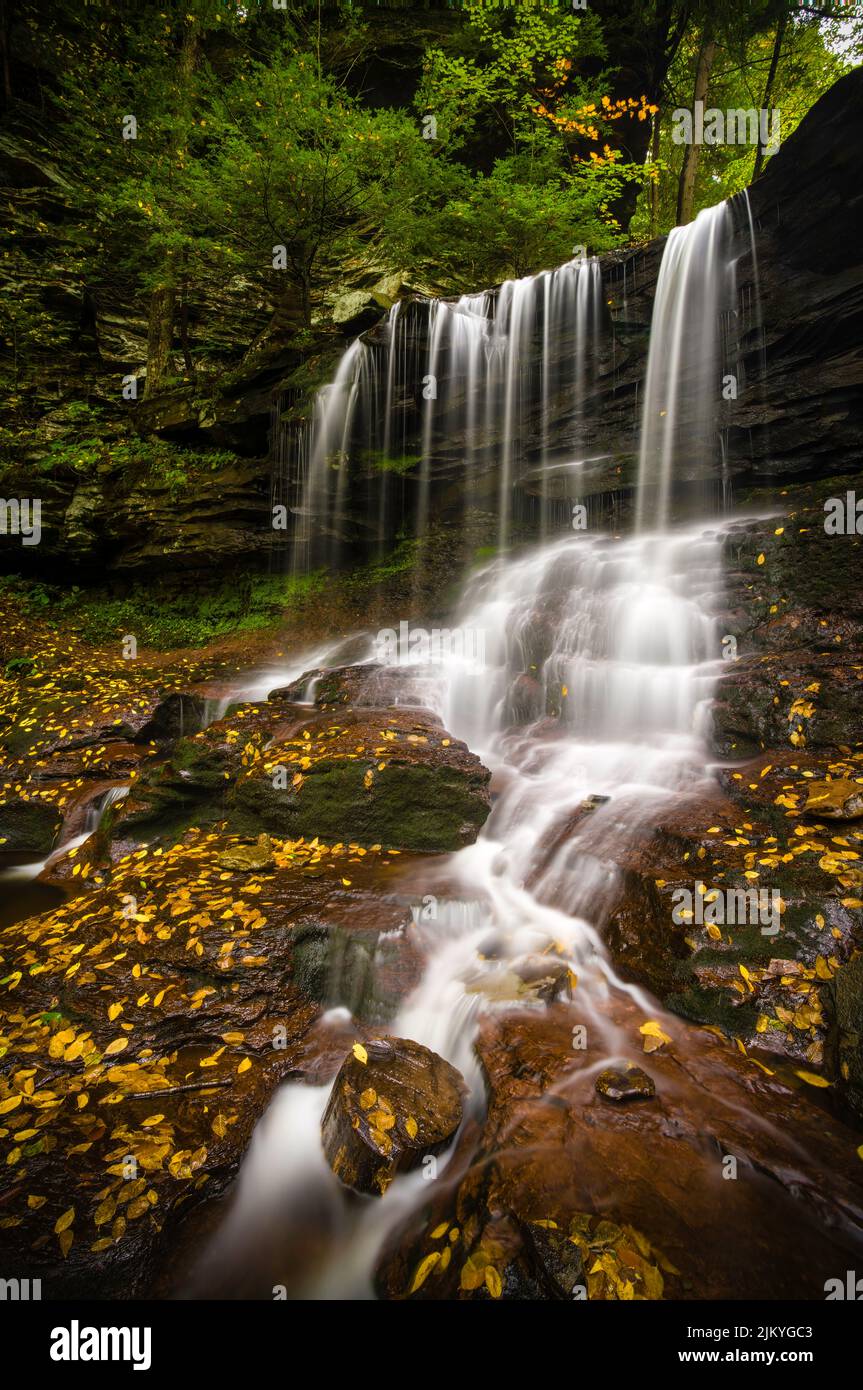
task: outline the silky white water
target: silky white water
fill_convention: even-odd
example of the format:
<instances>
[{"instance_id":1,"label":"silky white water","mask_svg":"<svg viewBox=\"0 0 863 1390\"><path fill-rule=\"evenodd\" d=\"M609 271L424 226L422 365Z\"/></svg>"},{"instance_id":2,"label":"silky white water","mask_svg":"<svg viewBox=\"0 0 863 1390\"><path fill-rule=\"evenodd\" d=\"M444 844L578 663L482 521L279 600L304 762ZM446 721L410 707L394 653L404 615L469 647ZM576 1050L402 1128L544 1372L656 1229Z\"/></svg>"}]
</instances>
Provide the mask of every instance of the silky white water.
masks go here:
<instances>
[{"instance_id":1,"label":"silky white water","mask_svg":"<svg viewBox=\"0 0 863 1390\"><path fill-rule=\"evenodd\" d=\"M375 536L380 550L392 525L395 486L402 486L401 517L421 540L428 532L434 469L451 457L460 469L459 490L465 510L474 504L483 474L495 472L499 547L509 545L514 493L529 455L544 471L553 442L548 424L552 408L565 400L577 421L595 363L603 316L602 278L597 260L587 257L535 275L505 281L498 290L421 302L413 315L398 301L379 330L356 339L343 354L332 381L317 392L310 420L300 429L293 452L296 481L293 550L297 570L307 570L320 560L337 563L350 534L365 543ZM368 494L365 518L358 498L348 507L349 491L359 477ZM547 495L540 498L541 527L547 522ZM410 475L406 488L400 474Z\"/></svg>"},{"instance_id":2,"label":"silky white water","mask_svg":"<svg viewBox=\"0 0 863 1390\"><path fill-rule=\"evenodd\" d=\"M507 1006L485 1000L511 960L542 951L549 962L564 960L578 977L572 1018L592 1032L590 1066L597 1069L622 1055L626 1045L606 1016L608 991L624 990L649 1007L636 989L618 980L602 946L600 929L616 883L615 851L637 824L655 818L664 802L706 778L701 730L720 652L715 616L721 583L718 534L692 529L678 534L566 539L484 570L468 588L457 623L484 633L484 659L442 658L426 675L426 689L450 732L468 742L493 772L499 790L491 815L475 844L454 855L447 865L448 894L437 902L435 920L406 927L420 934L429 959L424 978L386 1030L432 1048L461 1070L470 1088L472 1106L482 1106L482 1087L472 1047L479 1009ZM289 1085L281 1089L254 1136L229 1216L203 1266L249 1263L273 1230L302 1229L310 1211L315 1213L316 1253L290 1287L290 1297L371 1297L374 1259L388 1232L430 1194L422 1172L397 1178L382 1199L357 1199L342 1188L322 1157L320 1123L330 1088ZM555 836L589 795L607 798L554 850ZM513 702L526 678L538 707L528 723L513 724ZM490 932L495 934L495 960L483 959ZM546 718L546 702L561 710L561 720Z\"/></svg>"},{"instance_id":3,"label":"silky white water","mask_svg":"<svg viewBox=\"0 0 863 1390\"><path fill-rule=\"evenodd\" d=\"M707 524L673 531L668 526L681 422L675 394L689 314L702 313L696 374L701 390L712 391L725 211L672 235L666 250L654 314L659 342L673 357L663 365L650 353L636 533L626 536L573 534L516 557L504 555L469 581L452 627L479 639L458 644L473 656L443 653L421 672L423 697L454 736L463 739L493 773L493 809L477 841L448 860L433 920L405 926L419 936L428 960L423 978L386 1030L427 1045L460 1069L470 1087L468 1110L483 1111L483 1087L472 1047L481 1010L509 1007L499 988L513 959L541 954L548 963L564 962L578 980L571 1005L573 1022L588 1027L590 1071L624 1057L627 1044L609 1018L608 999L616 990L631 995L649 1017L650 1001L617 977L603 946L602 931L619 882L619 855L639 825L653 824L674 798L708 784L704 732L720 655L721 535ZM212 1289L214 1268L251 1268L250 1296L273 1297L265 1281L284 1265L288 1297L370 1297L375 1260L383 1242L445 1174L446 1156L431 1179L419 1171L395 1179L383 1198L360 1198L341 1187L321 1153L320 1122L331 1087L283 1086L255 1133L227 1219L200 1264L198 1293ZM503 288L506 341L501 376L507 437L520 413L526 361L515 348L537 301L561 300L561 286L535 278ZM473 387L490 338L482 303L439 306L433 321L429 363L436 367L446 339L457 347ZM507 515L514 453L506 444L501 465L501 519ZM459 418L480 435L488 395ZM570 314L594 299L573 274ZM416 690L412 658L401 655L407 691ZM570 389L578 393L586 367L578 360ZM339 396L342 420L351 408L346 380ZM430 454L434 409L428 409L425 449ZM385 391L392 401L396 371L393 366Z\"/></svg>"},{"instance_id":4,"label":"silky white water","mask_svg":"<svg viewBox=\"0 0 863 1390\"><path fill-rule=\"evenodd\" d=\"M636 525L640 529L666 528L671 518L673 484L682 477L696 480L706 478L720 447L716 421L723 389L720 355L719 317L730 309L733 284L733 263L727 252L732 220L727 202L701 211L693 223L670 231L664 252L656 290L644 392L639 461Z\"/></svg>"}]
</instances>

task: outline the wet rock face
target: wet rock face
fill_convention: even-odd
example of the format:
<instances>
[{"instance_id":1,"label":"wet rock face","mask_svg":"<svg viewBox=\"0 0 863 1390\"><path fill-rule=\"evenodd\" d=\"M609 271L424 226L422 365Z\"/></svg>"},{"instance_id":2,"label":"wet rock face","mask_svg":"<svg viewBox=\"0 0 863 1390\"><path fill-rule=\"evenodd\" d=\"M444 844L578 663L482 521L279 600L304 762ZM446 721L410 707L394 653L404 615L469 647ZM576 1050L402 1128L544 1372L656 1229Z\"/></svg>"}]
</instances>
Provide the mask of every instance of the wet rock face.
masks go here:
<instances>
[{"instance_id":1,"label":"wet rock face","mask_svg":"<svg viewBox=\"0 0 863 1390\"><path fill-rule=\"evenodd\" d=\"M836 1070L843 1082L842 1093L850 1111L858 1123L863 1123L863 956L858 956L838 972L834 983L835 993L834 1017L831 1042L835 1051Z\"/></svg>"},{"instance_id":2,"label":"wet rock face","mask_svg":"<svg viewBox=\"0 0 863 1390\"><path fill-rule=\"evenodd\" d=\"M353 665L317 669L305 673L293 683L270 692L268 699L312 703L316 709L331 710L351 706L358 708L388 709L396 705L427 707L440 684L440 667L436 670L434 665L405 667L383 665L376 662L363 662ZM359 651L356 660L361 661L364 653Z\"/></svg>"},{"instance_id":3,"label":"wet rock face","mask_svg":"<svg viewBox=\"0 0 863 1390\"><path fill-rule=\"evenodd\" d=\"M0 803L0 852L49 853L62 823L62 814L51 801L41 801L35 793L26 798L13 796Z\"/></svg>"},{"instance_id":4,"label":"wet rock face","mask_svg":"<svg viewBox=\"0 0 863 1390\"><path fill-rule=\"evenodd\" d=\"M356 1044L339 1071L322 1122L322 1140L328 1163L342 1182L358 1191L372 1195L383 1195L396 1173L417 1167L427 1155L438 1154L452 1139L461 1122L465 1084L457 1070L433 1052L410 1040L383 1036Z\"/></svg>"},{"instance_id":5,"label":"wet rock face","mask_svg":"<svg viewBox=\"0 0 863 1390\"><path fill-rule=\"evenodd\" d=\"M676 1020L667 1022L669 1042L650 1056L657 1094L649 1103L615 1104L596 1094L594 1061L601 1059L606 1042L590 1027L586 1051L571 1047L573 1009L558 1004L542 1011L515 1011L482 1018L476 1045L486 1081L488 1110L480 1126L465 1126L442 1183L430 1185L427 1201L385 1244L377 1272L378 1291L390 1298L475 1300L555 1298L605 1300L753 1297L823 1297L824 1282L844 1256L843 1221L857 1223L860 1204L856 1132L793 1088L740 1051L731 1040ZM612 1004L615 1033L641 1045L643 1018L635 1003L618 995ZM741 1181L721 1181L727 1154L740 1165ZM806 1152L805 1171L788 1161L788 1134L798 1156ZM764 1123L752 1125L753 1110Z\"/></svg>"},{"instance_id":6,"label":"wet rock face","mask_svg":"<svg viewBox=\"0 0 863 1390\"><path fill-rule=\"evenodd\" d=\"M831 750L863 743L863 683L859 675L863 636L863 600L857 580L863 555L863 536L826 534L824 503L834 490L844 492L845 483L827 479L823 484L787 489L782 497L786 515L732 526L724 543L725 605L720 617L727 656L718 685L713 716L712 747L722 758L739 758L771 748Z\"/></svg>"}]
</instances>

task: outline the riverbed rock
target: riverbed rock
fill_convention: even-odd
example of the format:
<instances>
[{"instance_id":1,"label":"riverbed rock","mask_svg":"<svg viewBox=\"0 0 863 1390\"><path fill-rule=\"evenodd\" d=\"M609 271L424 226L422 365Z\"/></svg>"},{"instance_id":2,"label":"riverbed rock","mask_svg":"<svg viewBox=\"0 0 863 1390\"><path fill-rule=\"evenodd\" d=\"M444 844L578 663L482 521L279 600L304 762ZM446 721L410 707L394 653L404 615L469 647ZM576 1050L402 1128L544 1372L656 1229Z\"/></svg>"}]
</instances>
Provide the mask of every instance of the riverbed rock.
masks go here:
<instances>
[{"instance_id":1,"label":"riverbed rock","mask_svg":"<svg viewBox=\"0 0 863 1390\"><path fill-rule=\"evenodd\" d=\"M47 854L52 848L63 819L62 812L53 799L49 797L42 799L35 788L27 795L9 796L0 801L0 852L7 853L13 852Z\"/></svg>"},{"instance_id":2,"label":"riverbed rock","mask_svg":"<svg viewBox=\"0 0 863 1390\"><path fill-rule=\"evenodd\" d=\"M572 1240L568 1232L560 1230L550 1223L524 1222L521 1227L525 1240L525 1250L530 1261L535 1265L538 1278L552 1298L571 1301L579 1296L587 1298L587 1285L585 1263L581 1248Z\"/></svg>"},{"instance_id":3,"label":"riverbed rock","mask_svg":"<svg viewBox=\"0 0 863 1390\"><path fill-rule=\"evenodd\" d=\"M345 1055L325 1056L310 1030L325 1008L346 1003L333 951L312 979L301 956L303 941L350 941L362 947L370 966L360 1007L393 1008L417 981L418 963L409 938L410 912L402 894L389 890L387 856L344 845L338 851L274 843L275 866L266 870L225 870L218 861L240 846L224 836L197 833L166 852L136 853L114 865L111 882L29 920L0 929L3 976L0 986L0 1169L4 1176L0 1232L5 1255L21 1277L41 1277L56 1297L130 1297L144 1290L173 1241L178 1221L207 1198L219 1196L235 1173L253 1129L276 1087L291 1075L325 1084ZM365 1037L365 1024L355 1020L353 1037Z\"/></svg>"},{"instance_id":4,"label":"riverbed rock","mask_svg":"<svg viewBox=\"0 0 863 1390\"><path fill-rule=\"evenodd\" d=\"M112 832L119 846L178 834L191 825L204 826L224 821L231 831L248 837L268 833L285 837L384 845L392 849L436 852L458 849L474 840L489 813L489 772L464 743L450 736L435 715L423 710L388 709L371 713L346 708L338 717L279 700L241 706L193 738L178 741L169 760L145 769L126 805L114 815Z\"/></svg>"},{"instance_id":5,"label":"riverbed rock","mask_svg":"<svg viewBox=\"0 0 863 1390\"><path fill-rule=\"evenodd\" d=\"M275 859L272 842L266 834L261 834L254 843L241 843L220 853L215 859L222 869L249 872L272 868L275 864Z\"/></svg>"},{"instance_id":6,"label":"riverbed rock","mask_svg":"<svg viewBox=\"0 0 863 1390\"><path fill-rule=\"evenodd\" d=\"M652 1099L655 1095L656 1089L653 1079L640 1068L631 1063L624 1067L609 1067L600 1072L594 1084L598 1094L614 1102L626 1102L634 1100Z\"/></svg>"},{"instance_id":7,"label":"riverbed rock","mask_svg":"<svg viewBox=\"0 0 863 1390\"><path fill-rule=\"evenodd\" d=\"M588 1300L786 1296L793 1290L817 1299L844 1246L843 1222L862 1216L855 1131L823 1107L813 1104L807 1083L764 1070L725 1038L681 1022L673 1025L671 1045L650 1057L658 1094L650 1104L610 1104L596 1094L594 1064L603 1036L588 1029L588 1049L576 1052L571 1046L575 1004L483 1015L476 1042L487 1090L488 1109L478 1132L466 1124L447 1167L447 1181L387 1239L378 1268L378 1289L384 1296L415 1300L559 1297L547 1281L555 1266L528 1228L554 1232L578 1247L584 1261ZM617 993L611 1005L615 1030L639 1046L643 1012L635 1001ZM736 1155L741 1182L721 1182L724 1155Z\"/></svg>"},{"instance_id":8,"label":"riverbed rock","mask_svg":"<svg viewBox=\"0 0 863 1390\"><path fill-rule=\"evenodd\" d=\"M328 841L350 838L362 844L382 843L393 849L432 851L455 850L474 841L488 814L490 773L462 742L451 737L433 714L395 709L372 715L346 710L339 720L317 719L286 739L271 741L238 780L227 798L228 823L237 830L261 828L293 838L318 836Z\"/></svg>"},{"instance_id":9,"label":"riverbed rock","mask_svg":"<svg viewBox=\"0 0 863 1390\"><path fill-rule=\"evenodd\" d=\"M813 781L809 783L804 811L806 815L838 820L856 820L863 816L863 776L859 782L842 779L826 781Z\"/></svg>"},{"instance_id":10,"label":"riverbed rock","mask_svg":"<svg viewBox=\"0 0 863 1390\"><path fill-rule=\"evenodd\" d=\"M310 703L321 710L333 710L349 706L364 709L387 709L399 705L428 708L434 705L434 697L443 672L432 664L388 665L375 661L359 661L358 664L312 669L288 685L271 691L268 699Z\"/></svg>"},{"instance_id":11,"label":"riverbed rock","mask_svg":"<svg viewBox=\"0 0 863 1390\"><path fill-rule=\"evenodd\" d=\"M425 1156L437 1154L450 1143L461 1122L465 1084L459 1072L437 1054L410 1040L378 1035L354 1047L339 1071L322 1122L322 1139L327 1161L343 1184L370 1195L383 1195L396 1173L417 1167Z\"/></svg>"}]
</instances>

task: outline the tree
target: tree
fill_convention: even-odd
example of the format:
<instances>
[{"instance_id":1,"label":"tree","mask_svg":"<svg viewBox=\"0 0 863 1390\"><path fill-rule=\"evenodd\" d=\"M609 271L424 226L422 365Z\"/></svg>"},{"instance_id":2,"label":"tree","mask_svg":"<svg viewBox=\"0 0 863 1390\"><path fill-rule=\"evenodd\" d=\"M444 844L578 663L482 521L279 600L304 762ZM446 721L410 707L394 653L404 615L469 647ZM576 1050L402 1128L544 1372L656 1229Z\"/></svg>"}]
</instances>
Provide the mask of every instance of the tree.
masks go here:
<instances>
[{"instance_id":1,"label":"tree","mask_svg":"<svg viewBox=\"0 0 863 1390\"><path fill-rule=\"evenodd\" d=\"M693 141L684 146L683 160L678 187L677 224L682 226L692 220L696 180L701 146ZM701 34L693 88L692 109L706 102L711 73L717 50L717 42L713 32L712 21L708 19Z\"/></svg>"},{"instance_id":2,"label":"tree","mask_svg":"<svg viewBox=\"0 0 863 1390\"><path fill-rule=\"evenodd\" d=\"M147 396L162 389L171 372L178 303L193 263L205 261L212 248L189 217L189 190L193 185L193 169L206 144L202 50L207 35L230 21L200 5L195 12L181 8L145 14L120 36L107 30L103 48L97 37L90 50L81 50L61 80L61 100L67 115L62 133L69 166L75 170L74 191L79 219L78 232L87 277L97 285L123 271L147 297ZM192 366L186 346L186 370Z\"/></svg>"},{"instance_id":3,"label":"tree","mask_svg":"<svg viewBox=\"0 0 863 1390\"><path fill-rule=\"evenodd\" d=\"M331 76L321 72L313 55L296 53L286 44L265 63L254 62L224 92L215 81L210 93L212 138L208 156L195 171L194 221L215 236L229 264L242 269L277 296L285 281L298 294L304 324L309 325L318 293L339 262L358 254L379 232L381 211L393 192L394 174L415 163L421 141L418 128L401 113L365 110Z\"/></svg>"}]
</instances>

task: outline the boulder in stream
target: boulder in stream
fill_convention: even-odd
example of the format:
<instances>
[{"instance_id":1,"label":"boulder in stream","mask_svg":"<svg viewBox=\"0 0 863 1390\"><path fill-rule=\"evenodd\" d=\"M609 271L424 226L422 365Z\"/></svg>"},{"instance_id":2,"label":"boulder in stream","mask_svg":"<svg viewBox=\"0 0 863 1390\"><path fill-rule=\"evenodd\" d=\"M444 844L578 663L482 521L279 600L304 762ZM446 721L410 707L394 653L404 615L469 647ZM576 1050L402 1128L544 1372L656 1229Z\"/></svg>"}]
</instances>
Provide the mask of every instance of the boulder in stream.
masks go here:
<instances>
[{"instance_id":1,"label":"boulder in stream","mask_svg":"<svg viewBox=\"0 0 863 1390\"><path fill-rule=\"evenodd\" d=\"M323 1147L330 1166L344 1184L368 1195L383 1195L396 1173L417 1167L426 1156L438 1153L450 1142L461 1123L465 1085L459 1072L438 1055L414 1041L382 1035L354 1046L338 1073L322 1122Z\"/></svg>"},{"instance_id":2,"label":"boulder in stream","mask_svg":"<svg viewBox=\"0 0 863 1390\"><path fill-rule=\"evenodd\" d=\"M656 1092L655 1084L652 1078L639 1067L631 1064L625 1067L609 1067L600 1072L596 1078L595 1087L598 1093L605 1098L618 1103L644 1099L652 1099Z\"/></svg>"}]
</instances>

